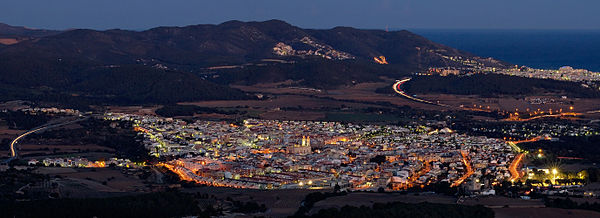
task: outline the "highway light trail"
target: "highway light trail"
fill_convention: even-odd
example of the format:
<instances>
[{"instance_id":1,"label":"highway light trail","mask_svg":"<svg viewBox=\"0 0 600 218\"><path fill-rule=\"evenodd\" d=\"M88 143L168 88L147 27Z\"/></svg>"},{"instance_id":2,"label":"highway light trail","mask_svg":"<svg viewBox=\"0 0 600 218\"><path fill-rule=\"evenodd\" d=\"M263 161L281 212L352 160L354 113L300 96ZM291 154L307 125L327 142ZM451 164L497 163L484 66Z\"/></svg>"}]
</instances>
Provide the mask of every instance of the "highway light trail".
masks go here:
<instances>
[{"instance_id":1,"label":"highway light trail","mask_svg":"<svg viewBox=\"0 0 600 218\"><path fill-rule=\"evenodd\" d=\"M422 99L416 98L405 93L401 88L402 85L407 82L411 80L413 78L405 78L407 79L400 80L396 82L393 86L393 90L404 97L414 101L422 103L435 105L445 107L450 107L449 105L438 103L436 103Z\"/></svg>"},{"instance_id":2,"label":"highway light trail","mask_svg":"<svg viewBox=\"0 0 600 218\"><path fill-rule=\"evenodd\" d=\"M18 141L19 140L24 137L30 134L34 133L43 129L48 128L46 127L42 127L31 130L23 134L22 134L13 140L10 145L11 155L13 158L16 157L17 153L16 152L15 146Z\"/></svg>"},{"instance_id":3,"label":"highway light trail","mask_svg":"<svg viewBox=\"0 0 600 218\"><path fill-rule=\"evenodd\" d=\"M508 144L519 153L512 162L509 167L509 171L511 174L511 181L515 181L516 179L520 178L520 174L517 168L520 164L524 156L526 155L521 148L517 146L517 144L522 143L539 141L540 140L548 140L551 138L547 137L543 137L539 136L534 138L530 139L515 141L507 141Z\"/></svg>"},{"instance_id":4,"label":"highway light trail","mask_svg":"<svg viewBox=\"0 0 600 218\"><path fill-rule=\"evenodd\" d=\"M468 153L465 151L461 151L462 161L465 166L467 170L467 172L460 178L451 185L451 187L455 187L461 184L462 183L474 173L474 172L468 160Z\"/></svg>"},{"instance_id":5,"label":"highway light trail","mask_svg":"<svg viewBox=\"0 0 600 218\"><path fill-rule=\"evenodd\" d=\"M520 173L518 172L517 168L520 164L520 163L525 155L524 153L521 153L517 155L515 159L511 164L509 168L509 170L512 175L511 177L511 181L514 181L520 177Z\"/></svg>"},{"instance_id":6,"label":"highway light trail","mask_svg":"<svg viewBox=\"0 0 600 218\"><path fill-rule=\"evenodd\" d=\"M42 126L26 132L20 135L11 142L10 146L11 158L13 159L17 157L17 152L15 146L18 142L21 139L28 135L44 130L61 126L69 124L78 122L89 118L90 117L86 117L79 119L62 123L50 125L46 124Z\"/></svg>"}]
</instances>

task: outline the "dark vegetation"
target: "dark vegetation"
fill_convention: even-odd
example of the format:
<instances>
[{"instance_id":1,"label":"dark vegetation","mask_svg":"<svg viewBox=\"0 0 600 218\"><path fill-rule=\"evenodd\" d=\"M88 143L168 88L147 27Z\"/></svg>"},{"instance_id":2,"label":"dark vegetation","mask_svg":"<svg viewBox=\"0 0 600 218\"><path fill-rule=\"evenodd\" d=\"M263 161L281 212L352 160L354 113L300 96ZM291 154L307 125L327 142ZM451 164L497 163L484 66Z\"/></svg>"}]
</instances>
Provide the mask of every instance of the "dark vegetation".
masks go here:
<instances>
[{"instance_id":1,"label":"dark vegetation","mask_svg":"<svg viewBox=\"0 0 600 218\"><path fill-rule=\"evenodd\" d=\"M218 212L210 206L204 210L198 206L198 200L193 194L189 194L177 192L162 192L158 193L144 194L131 196L93 199L69 199L47 200L21 201L6 201L0 203L0 209L5 217L107 217L176 217L193 216L206 217L218 215Z\"/></svg>"},{"instance_id":2,"label":"dark vegetation","mask_svg":"<svg viewBox=\"0 0 600 218\"><path fill-rule=\"evenodd\" d=\"M333 208L320 210L319 212L308 217L346 217L350 218L391 217L405 217L444 218L449 218L453 217L460 218L490 218L494 217L494 213L491 209L481 206L471 206L451 204L421 203L416 204L396 202L389 203L376 203L371 207L363 206L359 207L349 206L345 206L339 209Z\"/></svg>"},{"instance_id":3,"label":"dark vegetation","mask_svg":"<svg viewBox=\"0 0 600 218\"><path fill-rule=\"evenodd\" d=\"M115 149L117 157L123 158L127 158L133 161L150 161L151 159L142 142L142 138L134 131L132 124L128 122L110 121L98 119L89 119L77 123L82 127L66 131L63 129L55 129L36 134L30 135L28 140L35 140L42 141L46 139L59 139L61 143L65 143L77 145L95 144Z\"/></svg>"},{"instance_id":4,"label":"dark vegetation","mask_svg":"<svg viewBox=\"0 0 600 218\"><path fill-rule=\"evenodd\" d=\"M372 104L389 107L371 107L346 111L330 112L326 114L325 120L345 123L349 122L354 123L371 123L392 124L405 125L412 124L419 119L421 121L426 120L446 121L453 124L469 121L474 116L482 116L496 118L501 118L501 115L496 112L468 111L440 111L419 109L408 106L390 106L390 103L386 102L377 102Z\"/></svg>"},{"instance_id":5,"label":"dark vegetation","mask_svg":"<svg viewBox=\"0 0 600 218\"><path fill-rule=\"evenodd\" d=\"M233 205L234 209L231 211L234 212L249 214L262 212L266 212L267 208L264 204L259 205L258 203L254 202L246 202L236 201L232 200Z\"/></svg>"},{"instance_id":6,"label":"dark vegetation","mask_svg":"<svg viewBox=\"0 0 600 218\"><path fill-rule=\"evenodd\" d=\"M0 119L4 120L10 129L14 129L27 130L40 126L47 123L53 117L43 114L39 114L33 115L20 111L9 111L5 112L0 112Z\"/></svg>"},{"instance_id":7,"label":"dark vegetation","mask_svg":"<svg viewBox=\"0 0 600 218\"><path fill-rule=\"evenodd\" d=\"M558 93L571 97L594 98L600 97L600 92L589 88L582 87L579 83L546 79L537 79L495 74L475 74L477 75L465 76L424 76L414 77L411 81L404 84L403 89L407 92L413 94L433 94L438 93L468 95L479 95L483 97L497 97L497 95L527 95L549 93ZM386 92L384 87L379 92Z\"/></svg>"},{"instance_id":8,"label":"dark vegetation","mask_svg":"<svg viewBox=\"0 0 600 218\"><path fill-rule=\"evenodd\" d=\"M152 67L137 65L129 65L109 67L95 65L84 63L49 63L42 60L38 60L31 62L26 62L14 57L7 57L7 59L0 58L0 66L6 66L0 73L4 71L12 73L1 78L0 100L5 101L17 99L28 100L36 102L57 102L73 108L83 108L87 105L94 104L125 104L166 103L200 100L210 100L253 99L241 91L207 81L194 74L177 71L157 69ZM18 75L11 72L21 72Z\"/></svg>"},{"instance_id":9,"label":"dark vegetation","mask_svg":"<svg viewBox=\"0 0 600 218\"><path fill-rule=\"evenodd\" d=\"M523 143L518 145L526 149L531 150L543 149L543 150L547 151L557 157L572 157L583 158L587 160L596 161L600 160L600 135L593 136L561 136L558 141L550 141L544 140L533 142Z\"/></svg>"},{"instance_id":10,"label":"dark vegetation","mask_svg":"<svg viewBox=\"0 0 600 218\"><path fill-rule=\"evenodd\" d=\"M576 209L589 210L596 211L600 212L600 204L596 202L592 203L591 204L587 202L583 203L578 203L574 201L567 197L568 198L545 198L545 206L550 207L568 209Z\"/></svg>"},{"instance_id":11,"label":"dark vegetation","mask_svg":"<svg viewBox=\"0 0 600 218\"><path fill-rule=\"evenodd\" d=\"M10 146L11 139L6 139L6 138L1 140L0 141L0 150L3 151L7 151L8 153Z\"/></svg>"},{"instance_id":12,"label":"dark vegetation","mask_svg":"<svg viewBox=\"0 0 600 218\"><path fill-rule=\"evenodd\" d=\"M381 164L385 162L386 162L386 156L382 155L376 155L376 156L370 159L369 161L372 162L379 164Z\"/></svg>"},{"instance_id":13,"label":"dark vegetation","mask_svg":"<svg viewBox=\"0 0 600 218\"><path fill-rule=\"evenodd\" d=\"M588 181L591 182L600 182L600 169L596 167L591 167L593 168L589 168L586 170L588 174Z\"/></svg>"},{"instance_id":14,"label":"dark vegetation","mask_svg":"<svg viewBox=\"0 0 600 218\"><path fill-rule=\"evenodd\" d=\"M339 187L337 184L334 192L316 192L308 194L302 202L300 207L292 217L305 217L308 212L313 208L314 204L318 202L326 199L330 197L341 196L345 195L348 193L346 192L339 192Z\"/></svg>"},{"instance_id":15,"label":"dark vegetation","mask_svg":"<svg viewBox=\"0 0 600 218\"><path fill-rule=\"evenodd\" d=\"M411 69L415 70L418 68L400 68L393 65L378 65L368 61L355 60L337 61L325 60L319 58L299 59L293 64L270 64L258 66L254 65L240 68L221 70L216 71L218 76L211 76L209 80L223 84L229 84L233 83L237 84L250 85L261 83L279 82L287 80L299 81L294 85L326 89L331 89L343 85L349 85L360 82L365 82L382 81L379 77L384 76L394 78L409 75Z\"/></svg>"},{"instance_id":16,"label":"dark vegetation","mask_svg":"<svg viewBox=\"0 0 600 218\"><path fill-rule=\"evenodd\" d=\"M208 114L212 113L221 114L231 115L236 114L244 114L245 112L234 110L222 110L214 108L196 106L194 105L167 105L161 108L160 108L155 111L158 115L165 117L188 116L192 116L195 114Z\"/></svg>"},{"instance_id":17,"label":"dark vegetation","mask_svg":"<svg viewBox=\"0 0 600 218\"><path fill-rule=\"evenodd\" d=\"M5 171L0 172L0 191L0 202L7 201L16 201L16 199L31 198L41 197L39 196L35 196L36 193L16 193L20 188L28 184L34 184L39 183L48 179L47 175L36 174L31 172L31 170L17 170L14 168L10 168ZM7 216L7 214L3 214L2 216Z\"/></svg>"}]
</instances>

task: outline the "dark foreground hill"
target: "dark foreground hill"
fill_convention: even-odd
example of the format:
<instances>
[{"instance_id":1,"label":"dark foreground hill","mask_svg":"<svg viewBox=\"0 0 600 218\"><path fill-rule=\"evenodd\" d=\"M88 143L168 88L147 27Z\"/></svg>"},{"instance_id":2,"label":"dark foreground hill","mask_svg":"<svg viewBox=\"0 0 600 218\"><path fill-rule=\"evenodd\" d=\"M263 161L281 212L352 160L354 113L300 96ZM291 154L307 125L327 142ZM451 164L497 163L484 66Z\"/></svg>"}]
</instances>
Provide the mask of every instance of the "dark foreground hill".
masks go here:
<instances>
[{"instance_id":1,"label":"dark foreground hill","mask_svg":"<svg viewBox=\"0 0 600 218\"><path fill-rule=\"evenodd\" d=\"M227 85L234 83L251 84L263 82L274 82L292 79L304 86L327 88L358 82L379 80L379 76L397 77L433 66L461 66L460 62L453 61L451 56L472 60L485 66L503 66L503 63L490 59L483 59L433 42L407 31L388 32L377 30L363 30L341 27L325 30L302 29L278 20L261 22L246 22L232 21L217 25L198 25L183 27L161 27L143 31L112 30L100 31L79 29L41 36L14 44L0 47L0 91L4 99L69 99L76 98L103 103L156 103L216 99L242 99L251 97ZM373 57L385 56L390 65L375 64Z\"/></svg>"}]
</instances>

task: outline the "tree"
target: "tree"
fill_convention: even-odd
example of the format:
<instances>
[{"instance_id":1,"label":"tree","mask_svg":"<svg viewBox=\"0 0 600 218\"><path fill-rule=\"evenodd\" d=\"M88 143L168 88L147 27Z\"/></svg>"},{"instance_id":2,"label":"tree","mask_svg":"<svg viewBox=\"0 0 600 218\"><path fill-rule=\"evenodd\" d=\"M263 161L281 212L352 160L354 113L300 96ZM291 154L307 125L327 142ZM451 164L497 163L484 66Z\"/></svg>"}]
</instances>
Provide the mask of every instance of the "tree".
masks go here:
<instances>
[{"instance_id":1,"label":"tree","mask_svg":"<svg viewBox=\"0 0 600 218\"><path fill-rule=\"evenodd\" d=\"M336 183L336 185L334 187L334 192L336 193L340 191L341 189L340 185Z\"/></svg>"},{"instance_id":2,"label":"tree","mask_svg":"<svg viewBox=\"0 0 600 218\"><path fill-rule=\"evenodd\" d=\"M379 164L379 165L385 162L386 161L386 157L382 155L377 155L369 160L371 161L369 162L373 162Z\"/></svg>"}]
</instances>

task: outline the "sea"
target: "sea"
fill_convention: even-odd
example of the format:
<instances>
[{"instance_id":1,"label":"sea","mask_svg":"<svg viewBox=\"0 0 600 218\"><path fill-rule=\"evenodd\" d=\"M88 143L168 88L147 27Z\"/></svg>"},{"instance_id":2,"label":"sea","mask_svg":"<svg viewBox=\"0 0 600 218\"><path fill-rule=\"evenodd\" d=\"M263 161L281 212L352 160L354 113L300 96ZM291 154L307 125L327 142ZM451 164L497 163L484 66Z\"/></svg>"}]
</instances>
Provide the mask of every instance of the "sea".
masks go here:
<instances>
[{"instance_id":1,"label":"sea","mask_svg":"<svg viewBox=\"0 0 600 218\"><path fill-rule=\"evenodd\" d=\"M410 31L423 36L433 41L468 52L483 57L492 57L512 64L542 69L557 69L563 66L569 66L579 69L585 69L596 72L600 72L600 30L471 30L411 29Z\"/></svg>"}]
</instances>

